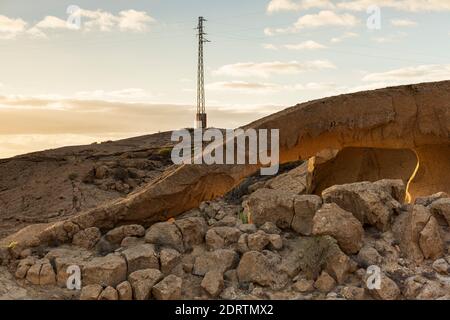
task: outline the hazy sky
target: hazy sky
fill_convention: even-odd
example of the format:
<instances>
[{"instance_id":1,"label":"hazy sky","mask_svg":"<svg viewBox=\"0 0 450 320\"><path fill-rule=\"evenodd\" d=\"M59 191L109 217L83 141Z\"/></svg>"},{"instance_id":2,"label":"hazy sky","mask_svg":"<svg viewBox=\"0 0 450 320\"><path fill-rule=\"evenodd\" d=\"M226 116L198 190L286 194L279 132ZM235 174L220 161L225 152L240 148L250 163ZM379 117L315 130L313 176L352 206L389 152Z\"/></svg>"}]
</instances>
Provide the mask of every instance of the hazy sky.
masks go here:
<instances>
[{"instance_id":1,"label":"hazy sky","mask_svg":"<svg viewBox=\"0 0 450 320\"><path fill-rule=\"evenodd\" d=\"M0 158L37 150L71 144L82 144L192 126L195 112L197 42L194 29L199 15L207 17L206 30L210 42L205 49L207 104L210 126L233 128L297 103L316 98L348 92L400 84L450 79L450 0L239 0L142 0L88 1L42 0L38 1L0 0ZM71 5L82 9L73 15L67 12Z\"/></svg>"}]
</instances>

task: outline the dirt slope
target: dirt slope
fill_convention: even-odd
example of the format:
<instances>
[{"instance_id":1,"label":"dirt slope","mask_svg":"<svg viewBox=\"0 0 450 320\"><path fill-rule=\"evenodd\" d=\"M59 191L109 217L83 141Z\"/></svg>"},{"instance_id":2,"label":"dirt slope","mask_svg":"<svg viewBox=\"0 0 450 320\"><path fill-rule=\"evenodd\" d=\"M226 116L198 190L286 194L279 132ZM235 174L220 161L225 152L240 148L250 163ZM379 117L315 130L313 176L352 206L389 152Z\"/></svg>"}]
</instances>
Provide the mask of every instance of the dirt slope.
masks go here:
<instances>
[{"instance_id":1,"label":"dirt slope","mask_svg":"<svg viewBox=\"0 0 450 320\"><path fill-rule=\"evenodd\" d=\"M0 239L30 224L56 221L102 204L111 200L124 198L128 194L157 177L171 164L166 148L171 145L170 132L160 133L111 142L81 146L67 147L28 154L0 160Z\"/></svg>"}]
</instances>

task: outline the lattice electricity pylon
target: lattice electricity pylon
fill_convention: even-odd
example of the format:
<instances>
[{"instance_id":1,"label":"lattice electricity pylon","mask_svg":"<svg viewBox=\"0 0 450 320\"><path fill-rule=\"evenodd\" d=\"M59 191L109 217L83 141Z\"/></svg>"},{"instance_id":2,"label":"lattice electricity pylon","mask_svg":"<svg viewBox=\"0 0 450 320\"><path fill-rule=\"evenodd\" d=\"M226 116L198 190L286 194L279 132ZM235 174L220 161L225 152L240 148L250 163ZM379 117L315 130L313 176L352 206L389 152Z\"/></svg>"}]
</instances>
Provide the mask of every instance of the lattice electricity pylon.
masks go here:
<instances>
[{"instance_id":1,"label":"lattice electricity pylon","mask_svg":"<svg viewBox=\"0 0 450 320\"><path fill-rule=\"evenodd\" d=\"M203 17L199 17L197 31L198 29L198 64L197 87L197 105L196 124L196 128L207 128L207 118L205 106L205 100L204 77L204 69L203 48L203 44L210 41L205 38L206 33L204 31L203 26L203 22L208 21Z\"/></svg>"}]
</instances>

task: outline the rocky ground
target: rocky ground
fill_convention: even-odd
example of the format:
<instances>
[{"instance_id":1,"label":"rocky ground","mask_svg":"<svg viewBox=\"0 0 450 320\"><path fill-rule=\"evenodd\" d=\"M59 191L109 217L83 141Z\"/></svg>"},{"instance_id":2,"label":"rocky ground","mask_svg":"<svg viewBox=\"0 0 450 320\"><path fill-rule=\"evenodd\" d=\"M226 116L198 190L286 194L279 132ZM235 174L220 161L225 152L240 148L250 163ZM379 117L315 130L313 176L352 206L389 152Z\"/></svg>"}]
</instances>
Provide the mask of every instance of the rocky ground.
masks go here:
<instances>
[{"instance_id":1,"label":"rocky ground","mask_svg":"<svg viewBox=\"0 0 450 320\"><path fill-rule=\"evenodd\" d=\"M68 147L23 155L8 159L0 159L0 239L30 224L52 222L60 220L113 200L123 198L143 185L159 177L170 164L170 148L174 143L170 141L171 133L167 132L117 141L110 141L83 146Z\"/></svg>"},{"instance_id":2,"label":"rocky ground","mask_svg":"<svg viewBox=\"0 0 450 320\"><path fill-rule=\"evenodd\" d=\"M401 180L382 180L374 183L364 182L329 187L320 196L304 194L308 188L306 163L270 179L250 178L222 199L204 203L179 217L145 227L141 225L123 225L110 230L91 228L80 231L73 236L72 242L56 247L39 247L22 251L16 260L2 262L5 266L0 271L0 299L85 299L89 300L202 299L294 299L298 300L337 299L359 300L366 299L450 299L450 197L443 193L417 199L414 204L405 204L405 186ZM65 289L69 275L67 271L70 266L79 266L82 276L82 289L78 292ZM370 271L375 267L380 269L380 286L374 288Z\"/></svg>"}]
</instances>

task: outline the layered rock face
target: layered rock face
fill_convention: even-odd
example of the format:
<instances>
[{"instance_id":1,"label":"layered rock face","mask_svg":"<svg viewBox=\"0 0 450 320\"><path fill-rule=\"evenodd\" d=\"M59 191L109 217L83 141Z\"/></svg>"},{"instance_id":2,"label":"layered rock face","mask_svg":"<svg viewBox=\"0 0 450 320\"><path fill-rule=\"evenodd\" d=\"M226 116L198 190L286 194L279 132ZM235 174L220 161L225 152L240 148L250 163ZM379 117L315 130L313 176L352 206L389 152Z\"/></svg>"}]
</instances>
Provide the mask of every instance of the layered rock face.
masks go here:
<instances>
[{"instance_id":1,"label":"layered rock face","mask_svg":"<svg viewBox=\"0 0 450 320\"><path fill-rule=\"evenodd\" d=\"M375 150L361 157L359 174L353 175L355 179L365 178L369 180L388 177L401 179L407 183L409 200L441 191L449 192L450 170L450 81L397 87L345 95L313 101L298 105L250 124L243 128L280 129L280 161L284 163L301 159L308 160L310 164L301 176L309 187L319 191L342 178L338 177L324 179L325 172L335 165L342 171L354 171L350 163L346 166L350 148L363 148L355 153L367 152L368 148ZM119 224L137 222L147 225L157 221L162 221L198 206L203 201L213 199L226 193L236 186L245 178L258 170L258 165L183 165L168 172L158 179L124 199L81 213L75 217L54 224L34 225L2 241L3 247L16 242L19 249L44 243L69 241L78 230L93 227L108 229ZM383 153L380 149L403 150ZM377 163L363 160L383 160ZM416 155L416 166L411 151ZM334 158L334 164L326 163ZM316 181L316 187L310 183ZM318 168L315 175L314 167Z\"/></svg>"}]
</instances>

